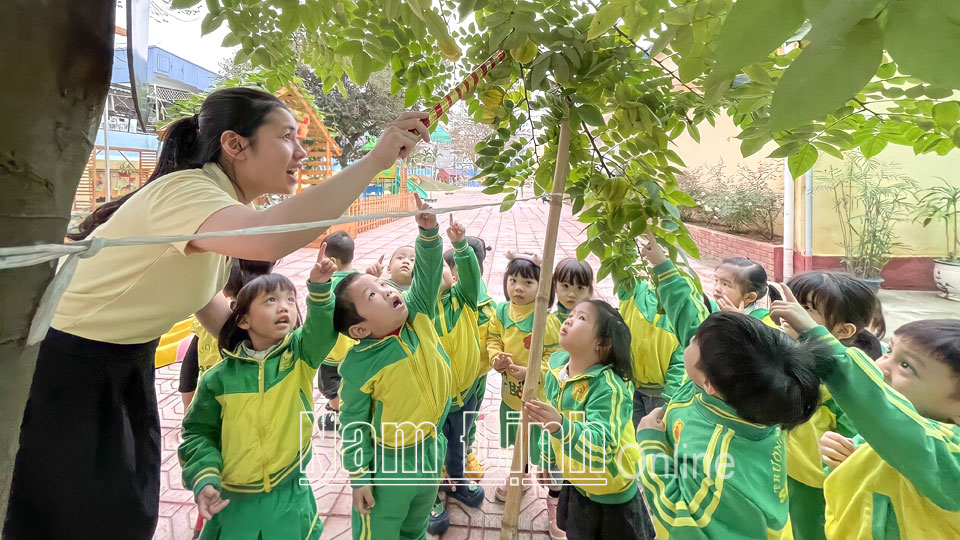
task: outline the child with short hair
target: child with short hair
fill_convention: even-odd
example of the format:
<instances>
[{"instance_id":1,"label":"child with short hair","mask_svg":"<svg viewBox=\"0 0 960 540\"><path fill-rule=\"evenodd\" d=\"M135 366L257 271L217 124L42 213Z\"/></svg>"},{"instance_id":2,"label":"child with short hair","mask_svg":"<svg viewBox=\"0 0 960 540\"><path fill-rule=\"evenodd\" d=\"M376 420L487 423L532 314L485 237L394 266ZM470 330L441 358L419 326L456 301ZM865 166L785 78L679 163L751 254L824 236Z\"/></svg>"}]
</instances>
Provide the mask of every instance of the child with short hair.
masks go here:
<instances>
[{"instance_id":1,"label":"child with short hair","mask_svg":"<svg viewBox=\"0 0 960 540\"><path fill-rule=\"evenodd\" d=\"M776 323L770 318L768 309L762 308L757 305L758 301L768 297L773 301L780 300L780 295L776 288L768 284L766 271L762 265L746 257L735 257L726 259L716 268L714 296L720 309L724 311L734 311L743 313L759 320L768 326L776 328Z\"/></svg>"},{"instance_id":2,"label":"child with short hair","mask_svg":"<svg viewBox=\"0 0 960 540\"><path fill-rule=\"evenodd\" d=\"M445 461L447 480L440 489L447 493L447 501L452 497L468 507L478 508L484 500L484 489L466 479L464 469L466 434L473 423L478 406L476 388L479 365L481 361L478 316L478 301L481 284L480 269L474 252L467 243L463 226L454 220L451 213L447 234L454 247L443 255L446 261L448 252L455 265L446 264L443 269L443 277L437 309L436 326L444 351L450 359L453 382L453 401L442 428L443 434L448 443ZM438 493L429 521L428 533L441 536L450 526L450 517ZM454 267L458 269L456 278L453 273Z\"/></svg>"},{"instance_id":3,"label":"child with short hair","mask_svg":"<svg viewBox=\"0 0 960 540\"><path fill-rule=\"evenodd\" d=\"M503 291L508 301L497 306L495 318L491 320L486 347L494 370L503 376L500 412L500 448L510 448L514 443L520 420L522 390L529 359L529 352L534 319L535 301L540 279L541 261L539 256L508 251L506 255L509 261L503 277ZM547 372L549 356L558 349L559 321L548 316L543 343L542 371ZM539 448L541 429L531 424L527 443L531 464L543 467ZM506 502L509 475L501 485L496 488L495 495L498 500ZM544 377L541 377L538 393L542 400L546 398L543 392ZM547 306L552 305L554 298L552 287ZM524 481L524 490L530 485Z\"/></svg>"},{"instance_id":4,"label":"child with short hair","mask_svg":"<svg viewBox=\"0 0 960 540\"><path fill-rule=\"evenodd\" d=\"M785 467L785 431L808 420L819 405L820 374L829 359L829 352L820 344L794 341L785 334L741 313L720 312L703 319L706 311L688 281L681 275L648 231L648 242L642 251L659 278L657 293L679 339L686 347L682 360L687 376L666 410L658 409L642 419L636 436L643 455L640 478L659 538L787 538L791 535Z\"/></svg>"},{"instance_id":5,"label":"child with short hair","mask_svg":"<svg viewBox=\"0 0 960 540\"><path fill-rule=\"evenodd\" d=\"M790 491L790 515L795 540L824 540L824 510L823 483L826 477L821 464L819 442L825 432L838 432L845 437L852 437L857 433L855 428L827 391L826 387L821 387L822 403L809 421L788 432L788 479ZM874 360L883 354L879 339L867 329L882 310L879 300L873 290L862 280L848 273L815 270L794 275L787 284L813 319L830 330L831 334L846 346L857 347Z\"/></svg>"},{"instance_id":6,"label":"child with short hair","mask_svg":"<svg viewBox=\"0 0 960 540\"><path fill-rule=\"evenodd\" d=\"M857 427L857 441L827 435L820 441L824 461L834 469L823 484L826 507L825 535L828 539L869 538L884 540L904 538L960 538L960 429L960 320L949 319L916 321L900 327L891 340L891 352L873 363L860 349L844 347L823 325L821 327L786 289L787 301L772 304L772 315L782 319L808 341L826 344L833 352L831 369L824 381L833 398Z\"/></svg>"},{"instance_id":7,"label":"child with short hair","mask_svg":"<svg viewBox=\"0 0 960 540\"><path fill-rule=\"evenodd\" d=\"M572 257L561 260L556 266L553 276L553 287L556 293L557 303L556 309L551 315L562 325L573 308L579 303L591 299L594 292L594 275L593 270L589 264Z\"/></svg>"},{"instance_id":8,"label":"child with short hair","mask_svg":"<svg viewBox=\"0 0 960 540\"><path fill-rule=\"evenodd\" d=\"M394 251L390 259L386 270L390 277L383 282L401 292L407 291L411 285L414 265L416 258L415 249L410 246L402 246ZM377 262L366 268L366 273L378 278L382 276L383 272L383 266L384 257L382 255Z\"/></svg>"},{"instance_id":9,"label":"child with short hair","mask_svg":"<svg viewBox=\"0 0 960 540\"><path fill-rule=\"evenodd\" d=\"M567 535L557 535L551 530L551 538L569 538L573 540L597 540L602 539L637 540L653 538L653 529L636 482L640 455L631 418L633 393L630 333L619 312L602 300L587 300L577 304L561 327L559 341L562 349L551 356L545 387L548 402L532 401L524 405L530 420L541 424L545 431L543 446L549 460L556 462L567 482L562 488L556 517L559 526Z\"/></svg>"},{"instance_id":10,"label":"child with short hair","mask_svg":"<svg viewBox=\"0 0 960 540\"><path fill-rule=\"evenodd\" d=\"M322 414L321 428L328 431L337 429L337 418L340 403L339 396L339 390L341 378L338 372L338 368L348 351L357 342L347 336L340 334L334 347L327 356L320 367L318 375L318 387L321 393L328 401ZM337 268L332 277L332 286L334 289L342 278L354 272L352 265L355 248L355 242L346 231L337 231L327 235L321 242L326 245L326 252Z\"/></svg>"},{"instance_id":11,"label":"child with short hair","mask_svg":"<svg viewBox=\"0 0 960 540\"><path fill-rule=\"evenodd\" d=\"M435 214L421 213L415 218L420 228L410 289L402 294L372 275L355 273L344 277L335 289L336 303L333 323L336 331L359 341L347 354L340 367L341 426L343 466L349 472L353 495L352 531L354 539L424 538L430 511L436 499L446 445L441 429L450 404L453 388L450 362L443 350L434 325L442 277L442 246ZM419 202L420 210L430 208Z\"/></svg>"},{"instance_id":12,"label":"child with short hair","mask_svg":"<svg viewBox=\"0 0 960 540\"><path fill-rule=\"evenodd\" d=\"M300 319L293 282L279 274L262 275L242 287L230 317L219 334L219 346L224 360L206 372L200 380L196 396L183 421L183 441L178 450L185 486L194 492L201 516L207 520L200 539L319 538L322 528L313 494L301 471L312 455L313 379L321 361L337 340L332 328L334 302L330 293L330 279L335 267L320 248L318 261L309 275L306 325L298 328Z\"/></svg>"}]
</instances>

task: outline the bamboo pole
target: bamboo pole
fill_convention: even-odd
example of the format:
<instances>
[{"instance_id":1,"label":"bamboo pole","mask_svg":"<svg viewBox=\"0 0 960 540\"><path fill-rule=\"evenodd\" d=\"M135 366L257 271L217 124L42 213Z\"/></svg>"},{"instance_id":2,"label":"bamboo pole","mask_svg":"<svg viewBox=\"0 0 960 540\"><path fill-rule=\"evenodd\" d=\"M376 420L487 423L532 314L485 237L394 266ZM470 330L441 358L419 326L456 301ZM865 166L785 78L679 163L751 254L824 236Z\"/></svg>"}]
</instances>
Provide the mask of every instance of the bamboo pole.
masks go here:
<instances>
[{"instance_id":1,"label":"bamboo pole","mask_svg":"<svg viewBox=\"0 0 960 540\"><path fill-rule=\"evenodd\" d=\"M540 382L544 336L557 240L565 183L569 167L569 155L570 129L569 118L563 118L559 123L560 130L555 171L543 251L542 265L535 307L534 322L528 364L521 401L525 403L536 398ZM527 464L529 438L527 433L529 426L526 414L521 411L521 422L516 433L510 477L511 481L502 521L500 540L518 540L518 533L520 502L523 495L522 482Z\"/></svg>"}]
</instances>

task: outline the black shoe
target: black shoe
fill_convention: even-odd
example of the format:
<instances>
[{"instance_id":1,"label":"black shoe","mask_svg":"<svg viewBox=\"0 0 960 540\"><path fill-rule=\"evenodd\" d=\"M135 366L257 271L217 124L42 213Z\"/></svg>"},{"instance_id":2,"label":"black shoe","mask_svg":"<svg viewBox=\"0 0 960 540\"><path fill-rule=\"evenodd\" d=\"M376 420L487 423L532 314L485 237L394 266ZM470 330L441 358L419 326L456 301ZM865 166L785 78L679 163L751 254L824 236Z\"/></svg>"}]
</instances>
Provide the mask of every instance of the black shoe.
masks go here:
<instances>
[{"instance_id":1,"label":"black shoe","mask_svg":"<svg viewBox=\"0 0 960 540\"><path fill-rule=\"evenodd\" d=\"M461 479L462 480L452 480L453 487L446 490L448 494L448 499L452 498L458 501L464 505L471 508L478 508L482 505L485 495L483 488L479 485L470 481Z\"/></svg>"},{"instance_id":2,"label":"black shoe","mask_svg":"<svg viewBox=\"0 0 960 540\"><path fill-rule=\"evenodd\" d=\"M450 518L443 502L438 496L432 509L428 521L428 525L427 532L432 535L442 536L450 527Z\"/></svg>"},{"instance_id":3,"label":"black shoe","mask_svg":"<svg viewBox=\"0 0 960 540\"><path fill-rule=\"evenodd\" d=\"M321 413L321 419L319 423L320 428L325 431L337 431L339 428L339 424L338 419L339 411L331 408L327 405Z\"/></svg>"}]
</instances>

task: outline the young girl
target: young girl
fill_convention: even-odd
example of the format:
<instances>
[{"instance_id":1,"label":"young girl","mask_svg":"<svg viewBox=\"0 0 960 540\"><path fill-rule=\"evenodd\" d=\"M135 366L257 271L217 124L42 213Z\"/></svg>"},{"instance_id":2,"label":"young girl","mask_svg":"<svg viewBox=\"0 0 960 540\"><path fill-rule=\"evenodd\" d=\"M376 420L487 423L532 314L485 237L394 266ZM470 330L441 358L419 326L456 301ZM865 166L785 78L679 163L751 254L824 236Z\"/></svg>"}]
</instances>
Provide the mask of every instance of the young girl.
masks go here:
<instances>
[{"instance_id":1,"label":"young girl","mask_svg":"<svg viewBox=\"0 0 960 540\"><path fill-rule=\"evenodd\" d=\"M509 261L503 280L504 294L508 301L497 306L495 317L490 322L486 347L494 369L503 376L502 399L500 410L500 445L502 449L514 445L522 404L521 398L528 359L534 316L535 300L540 278L540 257L535 255L518 254L508 251L506 255ZM546 371L550 354L557 350L559 327L558 319L548 317L545 331L542 368ZM540 429L531 425L528 443L531 464L542 466L539 449ZM495 495L498 500L505 501L509 484L509 476L502 485L496 488ZM543 377L538 393L543 400ZM549 305L553 304L553 291L551 290ZM523 487L528 488L529 484L525 482Z\"/></svg>"},{"instance_id":2,"label":"young girl","mask_svg":"<svg viewBox=\"0 0 960 540\"><path fill-rule=\"evenodd\" d=\"M578 303L592 298L594 292L593 285L594 274L590 265L575 258L565 258L558 263L553 275L553 288L556 294L557 302L556 311L550 314L561 324L566 320L571 311Z\"/></svg>"},{"instance_id":3,"label":"young girl","mask_svg":"<svg viewBox=\"0 0 960 540\"><path fill-rule=\"evenodd\" d=\"M649 241L643 252L659 277L658 295L681 343L687 346L682 360L688 377L673 397L665 416L660 408L641 420L637 437L643 456L640 478L659 538L789 538L788 490L785 469L785 430L807 421L819 405L820 369L830 361L829 350L819 344L794 341L785 334L741 313L717 313L704 320L705 307L694 297L692 288L648 232Z\"/></svg>"},{"instance_id":4,"label":"young girl","mask_svg":"<svg viewBox=\"0 0 960 540\"><path fill-rule=\"evenodd\" d=\"M109 248L78 262L73 278L61 299L40 350L21 429L6 525L28 537L151 538L156 527L159 509L161 434L154 380L154 354L159 336L194 312L209 331L217 333L231 312L220 292L230 272L229 258L275 261L315 240L320 231L314 229L279 234L209 238L185 242ZM414 151L419 138L429 140L424 113L406 112L384 130L373 151L332 177L260 212L251 203L263 194L294 195L305 152L297 140L297 122L281 100L274 95L249 88L219 89L206 97L197 114L169 125L155 170L144 186L120 199L99 206L70 238L182 235L339 218L378 173ZM50 491L52 485L70 485L70 490ZM70 445L50 445L50 440L71 440ZM68 393L84 399L58 399Z\"/></svg>"},{"instance_id":5,"label":"young girl","mask_svg":"<svg viewBox=\"0 0 960 540\"><path fill-rule=\"evenodd\" d=\"M640 456L632 422L632 367L629 330L619 313L607 303L599 300L589 300L577 304L561 327L559 341L562 350L552 354L545 385L548 402L532 401L524 405L531 421L544 425L545 431L543 445L547 457L556 462L567 482L562 489L556 519L570 540L611 539L635 540L653 538L653 530L636 483Z\"/></svg>"},{"instance_id":6,"label":"young girl","mask_svg":"<svg viewBox=\"0 0 960 540\"><path fill-rule=\"evenodd\" d=\"M776 327L775 322L769 317L769 310L757 306L757 302L767 297L774 301L780 299L779 292L767 283L767 274L762 265L744 257L736 257L724 260L715 272L716 282L714 292L714 296L720 309L724 311L737 311L748 315L759 320L768 326Z\"/></svg>"},{"instance_id":7,"label":"young girl","mask_svg":"<svg viewBox=\"0 0 960 540\"><path fill-rule=\"evenodd\" d=\"M322 256L326 246L321 246L317 264L312 269L308 286L306 326L298 328L300 320L294 284L281 274L270 274L256 278L241 289L231 315L220 333L219 344L224 360L205 373L183 423L183 443L178 447L184 485L194 492L201 516L208 520L201 533L201 539L319 538L322 530L314 496L301 471L312 455L313 383L320 364L337 341L332 326L334 304L329 281L336 268L332 261Z\"/></svg>"},{"instance_id":8,"label":"young girl","mask_svg":"<svg viewBox=\"0 0 960 540\"><path fill-rule=\"evenodd\" d=\"M882 321L882 309L875 293L864 281L848 273L821 271L809 271L794 276L787 284L814 320L825 327L845 346L858 348L872 358L877 359L883 354L880 342L867 328L879 317ZM824 507L823 484L826 477L821 465L819 442L824 433L830 431L839 433L844 437L853 437L856 433L855 428L824 387L822 391L823 402L809 421L791 430L788 435L788 467L791 521L795 540L824 540Z\"/></svg>"}]
</instances>

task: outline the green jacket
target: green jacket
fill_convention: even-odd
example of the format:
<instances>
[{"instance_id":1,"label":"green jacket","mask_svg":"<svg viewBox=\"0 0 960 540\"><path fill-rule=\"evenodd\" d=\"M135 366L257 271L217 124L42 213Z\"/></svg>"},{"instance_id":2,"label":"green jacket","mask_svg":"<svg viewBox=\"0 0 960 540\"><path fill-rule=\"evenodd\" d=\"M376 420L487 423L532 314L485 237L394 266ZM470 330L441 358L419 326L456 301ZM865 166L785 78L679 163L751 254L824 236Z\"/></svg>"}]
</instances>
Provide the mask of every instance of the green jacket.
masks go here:
<instances>
[{"instance_id":1,"label":"green jacket","mask_svg":"<svg viewBox=\"0 0 960 540\"><path fill-rule=\"evenodd\" d=\"M491 368L491 364L488 351L486 346L491 320L496 317L497 302L490 297L485 284L481 279L479 283L478 310L478 316L479 336L481 347L480 358L480 362L478 366L477 379L487 375Z\"/></svg>"},{"instance_id":2,"label":"green jacket","mask_svg":"<svg viewBox=\"0 0 960 540\"><path fill-rule=\"evenodd\" d=\"M343 334L338 336L337 343L324 360L323 364L334 367L339 366L346 354L357 341ZM341 280L348 275L357 272L353 271L346 272L336 271L333 275L331 280L332 284L331 287L333 291Z\"/></svg>"},{"instance_id":3,"label":"green jacket","mask_svg":"<svg viewBox=\"0 0 960 540\"><path fill-rule=\"evenodd\" d=\"M474 386L481 359L480 353L481 347L478 318L479 316L480 268L473 250L465 241L454 244L454 259L459 272L459 281L446 291L441 293L437 308L436 329L445 352L450 359L454 384L454 401L462 407L464 398Z\"/></svg>"},{"instance_id":4,"label":"green jacket","mask_svg":"<svg viewBox=\"0 0 960 540\"><path fill-rule=\"evenodd\" d=\"M667 407L664 422L666 430L642 429L636 435L643 453L640 480L653 517L658 539L686 539L749 540L771 538L788 538L791 533L788 516L785 436L778 427L754 424L739 418L733 409L720 399L708 395L685 376L684 381ZM658 293L669 318L673 323L680 345L686 348L701 322L704 309L701 299L670 261L655 268L659 276ZM682 356L674 360L682 363Z\"/></svg>"},{"instance_id":5,"label":"green jacket","mask_svg":"<svg viewBox=\"0 0 960 540\"><path fill-rule=\"evenodd\" d=\"M350 351L338 369L342 379L340 392L341 404L340 415L343 463L355 487L368 484L378 469L375 445L390 448L407 448L434 439L453 394L453 383L449 360L442 347L434 324L442 275L442 243L437 228L421 231L415 246L416 257L411 288L404 295L409 311L407 320L396 334L379 339L363 338Z\"/></svg>"},{"instance_id":6,"label":"green jacket","mask_svg":"<svg viewBox=\"0 0 960 540\"><path fill-rule=\"evenodd\" d=\"M824 380L834 400L855 425L863 442L846 460L827 476L824 486L826 505L826 535L831 540L854 538L871 538L875 540L960 538L960 426L925 418L918 413L912 403L885 383L882 372L866 354L855 348L846 348L822 326L805 333L805 338L821 340L833 348L834 368Z\"/></svg>"},{"instance_id":7,"label":"green jacket","mask_svg":"<svg viewBox=\"0 0 960 540\"><path fill-rule=\"evenodd\" d=\"M312 456L313 390L316 371L336 341L337 335L332 329L334 303L330 283L318 284L308 282L307 317L304 326L291 332L261 360L246 356L242 344L233 352L225 352L223 361L207 371L200 380L194 399L183 420L182 441L178 451L184 485L197 494L207 484L238 493L269 492L288 475L297 472Z\"/></svg>"},{"instance_id":8,"label":"green jacket","mask_svg":"<svg viewBox=\"0 0 960 540\"><path fill-rule=\"evenodd\" d=\"M634 386L615 373L610 365L596 364L582 374L566 379L569 353L562 350L551 355L549 363L550 369L546 376L545 391L547 399L563 416L561 429L542 439L545 463L554 464L568 481L593 501L605 504L619 504L631 500L637 493L638 466L640 455L632 422Z\"/></svg>"}]
</instances>

